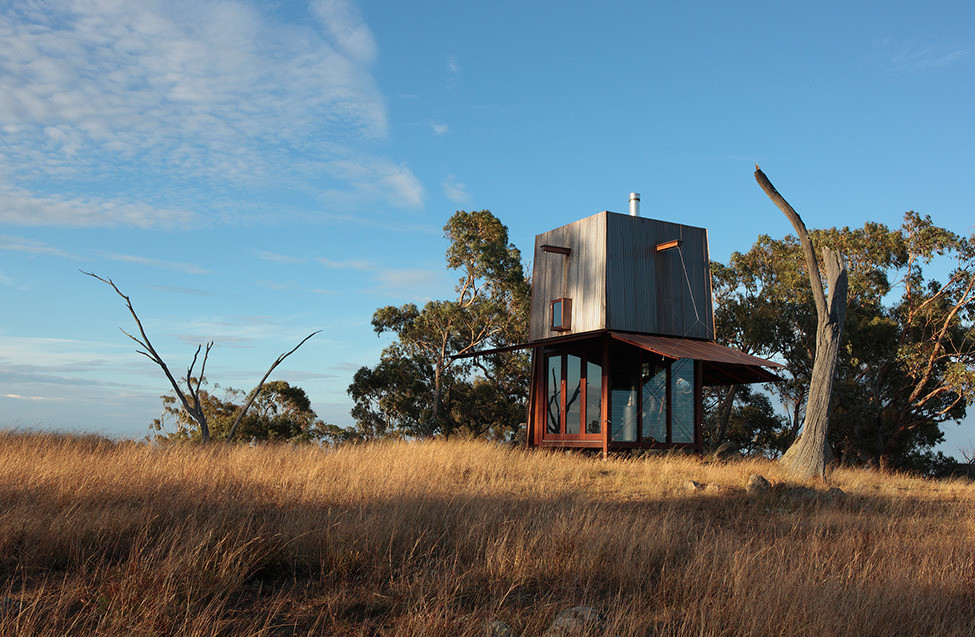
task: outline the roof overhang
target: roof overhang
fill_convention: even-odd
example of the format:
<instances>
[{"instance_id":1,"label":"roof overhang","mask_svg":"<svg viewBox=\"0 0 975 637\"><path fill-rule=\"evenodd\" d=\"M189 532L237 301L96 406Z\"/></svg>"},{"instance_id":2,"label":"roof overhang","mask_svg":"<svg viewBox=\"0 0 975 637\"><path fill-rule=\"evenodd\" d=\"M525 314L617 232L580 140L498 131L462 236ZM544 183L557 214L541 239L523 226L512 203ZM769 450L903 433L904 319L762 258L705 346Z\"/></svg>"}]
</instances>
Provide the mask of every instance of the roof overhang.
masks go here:
<instances>
[{"instance_id":1,"label":"roof overhang","mask_svg":"<svg viewBox=\"0 0 975 637\"><path fill-rule=\"evenodd\" d=\"M606 335L613 339L659 355L669 359L687 358L702 361L704 385L725 385L783 381L780 377L765 368L784 369L783 365L744 353L736 349L721 345L711 341L611 331L606 330L538 340L518 345L466 353L452 357L458 359L530 348L534 349L593 338Z\"/></svg>"}]
</instances>

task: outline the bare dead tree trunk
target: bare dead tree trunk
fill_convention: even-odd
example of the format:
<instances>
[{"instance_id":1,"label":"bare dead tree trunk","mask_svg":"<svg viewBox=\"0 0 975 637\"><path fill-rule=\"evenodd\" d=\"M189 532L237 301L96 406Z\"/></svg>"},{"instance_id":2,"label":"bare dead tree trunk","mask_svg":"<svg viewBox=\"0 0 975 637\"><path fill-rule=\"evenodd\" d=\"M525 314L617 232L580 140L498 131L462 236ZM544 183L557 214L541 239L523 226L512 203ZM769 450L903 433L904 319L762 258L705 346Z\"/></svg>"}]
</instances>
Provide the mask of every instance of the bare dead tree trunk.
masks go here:
<instances>
[{"instance_id":1,"label":"bare dead tree trunk","mask_svg":"<svg viewBox=\"0 0 975 637\"><path fill-rule=\"evenodd\" d=\"M780 460L797 478L824 477L827 464L833 459L827 443L828 423L833 384L847 302L848 284L846 265L842 255L828 248L823 248L822 252L827 278L828 298L825 297L815 252L806 227L791 205L781 196L756 164L755 177L762 189L791 222L801 242L818 317L815 354L802 433Z\"/></svg>"},{"instance_id":2,"label":"bare dead tree trunk","mask_svg":"<svg viewBox=\"0 0 975 637\"><path fill-rule=\"evenodd\" d=\"M82 273L97 279L112 287L124 300L139 329L141 339L121 330L124 334L144 348L136 351L148 358L160 367L171 384L184 409L199 426L201 435L201 445L210 442L210 433L206 416L202 406L199 393L204 378L205 366L214 342L207 342L198 377L193 377L193 369L203 346L198 346L186 375L188 398L171 373L166 364L151 344L142 324L133 307L129 297L122 293L110 278L106 279L89 272L82 271ZM229 442L234 437L238 425L252 404L268 377L275 368L309 339L321 331L321 329L308 335L291 350L279 356L272 364L240 410L225 440Z\"/></svg>"},{"instance_id":3,"label":"bare dead tree trunk","mask_svg":"<svg viewBox=\"0 0 975 637\"><path fill-rule=\"evenodd\" d=\"M142 347L138 352L148 358L160 367L171 384L185 411L196 421L200 428L202 445L210 441L209 427L199 396L200 387L203 381L206 362L213 345L212 341L207 343L198 378L193 378L193 370L202 346L198 346L192 362L187 371L186 376L187 390L190 395L192 402L188 399L171 373L166 364L154 348L145 332L142 324L133 307L129 297L122 293L110 278L105 279L90 272L81 271L82 273L97 279L112 287L124 300L139 329L141 338L136 337L121 329L123 333Z\"/></svg>"}]
</instances>

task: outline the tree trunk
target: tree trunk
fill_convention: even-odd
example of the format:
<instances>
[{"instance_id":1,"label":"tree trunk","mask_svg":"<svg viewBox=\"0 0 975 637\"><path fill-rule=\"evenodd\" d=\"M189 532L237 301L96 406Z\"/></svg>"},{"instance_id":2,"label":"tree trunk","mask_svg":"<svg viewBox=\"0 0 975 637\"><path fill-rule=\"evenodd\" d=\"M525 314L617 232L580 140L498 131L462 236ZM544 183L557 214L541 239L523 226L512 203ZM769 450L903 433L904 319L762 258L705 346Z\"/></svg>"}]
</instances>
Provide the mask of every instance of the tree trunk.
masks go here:
<instances>
[{"instance_id":1,"label":"tree trunk","mask_svg":"<svg viewBox=\"0 0 975 637\"><path fill-rule=\"evenodd\" d=\"M440 368L436 366L434 376L434 388L432 400L431 417L430 429L427 433L428 437L434 435L440 427L441 411L441 403L442 399L441 392L441 377L442 373Z\"/></svg>"},{"instance_id":2,"label":"tree trunk","mask_svg":"<svg viewBox=\"0 0 975 637\"><path fill-rule=\"evenodd\" d=\"M711 444L711 451L717 450L722 443L726 434L728 423L732 412L733 404L740 385L729 385L727 393L722 399L718 409L718 415L716 432Z\"/></svg>"},{"instance_id":3,"label":"tree trunk","mask_svg":"<svg viewBox=\"0 0 975 637\"><path fill-rule=\"evenodd\" d=\"M815 354L802 433L782 457L781 462L790 469L794 476L801 479L825 476L825 468L832 458L827 442L828 424L833 381L837 364L847 301L848 283L846 266L842 256L837 252L824 247L822 251L827 278L828 300L824 294L823 285L813 246L806 227L797 213L778 192L757 165L754 177L773 203L783 212L795 229L802 246L813 296L818 316Z\"/></svg>"},{"instance_id":4,"label":"tree trunk","mask_svg":"<svg viewBox=\"0 0 975 637\"><path fill-rule=\"evenodd\" d=\"M802 433L782 457L781 462L790 468L795 476L801 478L824 477L826 467L833 458L827 442L828 424L833 381L837 364L846 302L847 280L845 266L841 266L841 259L837 253L824 248L823 253L827 264L828 286L835 315L836 292L842 293L842 304L837 315L831 321L820 319L817 326L816 349ZM836 264L832 270L828 264L832 258Z\"/></svg>"}]
</instances>

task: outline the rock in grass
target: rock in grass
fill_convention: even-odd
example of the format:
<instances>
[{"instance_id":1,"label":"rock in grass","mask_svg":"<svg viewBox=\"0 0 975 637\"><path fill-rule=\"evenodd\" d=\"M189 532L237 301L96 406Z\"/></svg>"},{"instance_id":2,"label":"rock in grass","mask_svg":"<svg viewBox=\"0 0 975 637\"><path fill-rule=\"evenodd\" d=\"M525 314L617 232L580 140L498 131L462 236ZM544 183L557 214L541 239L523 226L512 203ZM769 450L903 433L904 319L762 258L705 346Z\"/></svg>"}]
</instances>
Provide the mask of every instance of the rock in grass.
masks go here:
<instances>
[{"instance_id":1,"label":"rock in grass","mask_svg":"<svg viewBox=\"0 0 975 637\"><path fill-rule=\"evenodd\" d=\"M788 489L783 495L783 499L789 502L796 503L800 503L810 501L816 499L820 494L814 489L801 486L797 486Z\"/></svg>"},{"instance_id":2,"label":"rock in grass","mask_svg":"<svg viewBox=\"0 0 975 637\"><path fill-rule=\"evenodd\" d=\"M771 485L766 478L758 474L752 474L749 478L746 487L746 492L751 495L761 494L767 492L771 487Z\"/></svg>"},{"instance_id":3,"label":"rock in grass","mask_svg":"<svg viewBox=\"0 0 975 637\"><path fill-rule=\"evenodd\" d=\"M843 490L835 486L830 488L823 494L823 498L828 501L835 501L841 499L847 495Z\"/></svg>"},{"instance_id":4,"label":"rock in grass","mask_svg":"<svg viewBox=\"0 0 975 637\"><path fill-rule=\"evenodd\" d=\"M482 634L486 637L514 637L515 634L512 628L504 622L499 620L491 620L484 623Z\"/></svg>"},{"instance_id":5,"label":"rock in grass","mask_svg":"<svg viewBox=\"0 0 975 637\"><path fill-rule=\"evenodd\" d=\"M581 637L594 633L600 629L604 620L601 614L593 608L585 606L576 606L561 612L541 637Z\"/></svg>"},{"instance_id":6,"label":"rock in grass","mask_svg":"<svg viewBox=\"0 0 975 637\"><path fill-rule=\"evenodd\" d=\"M691 493L695 493L701 491L705 489L706 485L696 481L690 480L686 480L682 485L685 492Z\"/></svg>"}]
</instances>

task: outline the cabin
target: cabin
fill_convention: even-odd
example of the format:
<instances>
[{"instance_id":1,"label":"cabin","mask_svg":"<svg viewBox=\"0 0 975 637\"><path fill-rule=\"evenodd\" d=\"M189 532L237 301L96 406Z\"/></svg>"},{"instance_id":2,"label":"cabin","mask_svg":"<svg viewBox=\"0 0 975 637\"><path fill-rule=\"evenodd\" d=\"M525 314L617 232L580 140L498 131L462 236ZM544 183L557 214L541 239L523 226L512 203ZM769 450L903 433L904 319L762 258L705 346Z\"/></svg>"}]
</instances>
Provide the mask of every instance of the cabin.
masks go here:
<instances>
[{"instance_id":1,"label":"cabin","mask_svg":"<svg viewBox=\"0 0 975 637\"><path fill-rule=\"evenodd\" d=\"M630 215L605 211L535 236L528 342L519 347L532 349L532 378L527 417L527 445L533 447L593 449L608 452L641 449L702 449L703 386L763 382L781 380L769 369L779 365L715 343L707 229L639 216L639 194L631 193Z\"/></svg>"}]
</instances>

